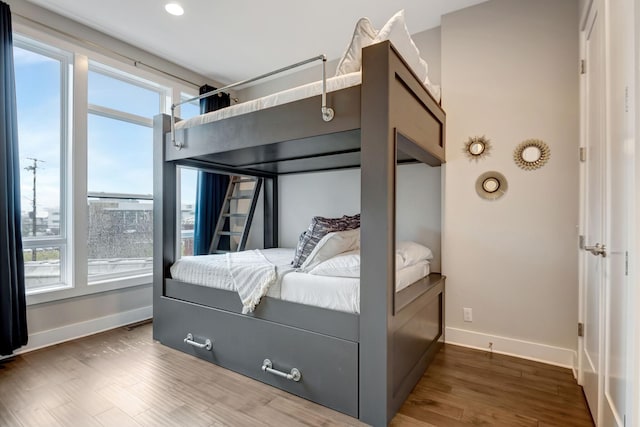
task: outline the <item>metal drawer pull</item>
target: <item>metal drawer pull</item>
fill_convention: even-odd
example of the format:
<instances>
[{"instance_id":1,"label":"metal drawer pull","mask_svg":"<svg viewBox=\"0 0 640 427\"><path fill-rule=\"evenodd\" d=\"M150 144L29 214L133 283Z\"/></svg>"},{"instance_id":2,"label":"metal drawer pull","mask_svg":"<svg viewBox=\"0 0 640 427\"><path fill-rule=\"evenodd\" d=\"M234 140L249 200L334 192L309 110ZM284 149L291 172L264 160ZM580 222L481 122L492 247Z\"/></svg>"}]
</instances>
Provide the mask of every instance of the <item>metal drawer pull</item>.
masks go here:
<instances>
[{"instance_id":1,"label":"metal drawer pull","mask_svg":"<svg viewBox=\"0 0 640 427\"><path fill-rule=\"evenodd\" d=\"M194 340L194 336L190 333L189 332L187 336L184 340L184 343L188 344L197 348L203 348L207 350L211 350L212 348L212 342L208 337L204 343L199 343Z\"/></svg>"},{"instance_id":2,"label":"metal drawer pull","mask_svg":"<svg viewBox=\"0 0 640 427\"><path fill-rule=\"evenodd\" d=\"M266 359L263 361L262 370L264 371L296 382L300 381L301 377L301 372L297 368L293 368L290 373L280 371L273 369L273 365L270 359Z\"/></svg>"}]
</instances>

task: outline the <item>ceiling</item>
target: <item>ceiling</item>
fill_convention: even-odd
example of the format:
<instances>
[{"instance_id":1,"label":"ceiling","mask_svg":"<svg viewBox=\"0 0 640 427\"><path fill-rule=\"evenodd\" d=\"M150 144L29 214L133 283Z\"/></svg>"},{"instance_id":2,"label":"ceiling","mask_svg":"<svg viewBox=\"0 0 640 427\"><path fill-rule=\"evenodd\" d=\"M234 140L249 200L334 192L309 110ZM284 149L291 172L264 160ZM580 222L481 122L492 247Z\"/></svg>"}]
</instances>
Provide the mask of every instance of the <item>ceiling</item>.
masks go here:
<instances>
[{"instance_id":1,"label":"ceiling","mask_svg":"<svg viewBox=\"0 0 640 427\"><path fill-rule=\"evenodd\" d=\"M368 16L379 30L398 9L404 8L408 30L415 33L440 25L440 18L444 14L479 3L486 0L327 0L323 1L281 0L260 1L252 0L176 0L184 7L185 13L180 17L169 15L164 9L165 0L28 0L34 3L181 65L209 78L225 83L246 79L322 53L330 60L339 58L349 42L356 22L362 16Z\"/></svg>"}]
</instances>

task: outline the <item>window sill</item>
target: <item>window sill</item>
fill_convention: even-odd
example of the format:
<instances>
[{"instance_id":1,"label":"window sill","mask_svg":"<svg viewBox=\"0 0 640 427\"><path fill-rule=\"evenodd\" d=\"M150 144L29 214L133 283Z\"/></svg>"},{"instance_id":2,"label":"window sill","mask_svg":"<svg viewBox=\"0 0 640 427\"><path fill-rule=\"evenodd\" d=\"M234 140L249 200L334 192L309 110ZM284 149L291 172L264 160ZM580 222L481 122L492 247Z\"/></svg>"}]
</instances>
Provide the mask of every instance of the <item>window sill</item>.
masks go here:
<instances>
[{"instance_id":1,"label":"window sill","mask_svg":"<svg viewBox=\"0 0 640 427\"><path fill-rule=\"evenodd\" d=\"M105 280L93 282L87 285L76 287L60 287L51 289L43 290L26 295L27 306L41 304L55 301L84 296L140 286L152 285L152 273L142 275L116 279Z\"/></svg>"}]
</instances>

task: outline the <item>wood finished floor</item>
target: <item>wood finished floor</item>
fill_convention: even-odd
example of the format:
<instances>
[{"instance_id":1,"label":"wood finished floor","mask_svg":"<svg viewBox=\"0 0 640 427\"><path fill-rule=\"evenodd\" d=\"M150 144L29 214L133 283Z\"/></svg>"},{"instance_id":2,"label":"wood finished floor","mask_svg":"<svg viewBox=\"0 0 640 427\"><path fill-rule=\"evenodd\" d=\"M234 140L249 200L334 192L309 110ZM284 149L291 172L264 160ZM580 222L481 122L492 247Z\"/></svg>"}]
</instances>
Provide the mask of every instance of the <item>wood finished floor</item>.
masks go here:
<instances>
[{"instance_id":1,"label":"wood finished floor","mask_svg":"<svg viewBox=\"0 0 640 427\"><path fill-rule=\"evenodd\" d=\"M287 426L303 425L316 426L363 425L357 420L224 369L173 350L152 341L150 323L132 329L122 328L19 356L0 365L0 426L71 426L75 427L108 426ZM524 360L447 345L439 354L392 422L396 426L593 426L580 387L576 385L569 370Z\"/></svg>"}]
</instances>

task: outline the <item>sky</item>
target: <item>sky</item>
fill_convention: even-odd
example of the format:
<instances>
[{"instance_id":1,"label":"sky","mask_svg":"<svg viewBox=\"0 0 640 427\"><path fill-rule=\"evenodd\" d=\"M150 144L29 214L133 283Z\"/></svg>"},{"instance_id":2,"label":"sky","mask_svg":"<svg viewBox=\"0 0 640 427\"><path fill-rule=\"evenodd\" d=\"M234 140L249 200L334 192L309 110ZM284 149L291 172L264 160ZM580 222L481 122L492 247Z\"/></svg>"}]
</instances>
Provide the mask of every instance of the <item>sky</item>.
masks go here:
<instances>
[{"instance_id":1,"label":"sky","mask_svg":"<svg viewBox=\"0 0 640 427\"><path fill-rule=\"evenodd\" d=\"M31 212L33 187L33 172L23 169L34 164L30 158L38 159L36 194L38 216L42 216L48 209L59 209L60 201L61 122L61 65L60 61L14 46L18 116L19 150L21 173L21 207L23 212ZM152 182L153 175L152 154L153 128L105 117L89 113L88 124L88 160L87 175L89 192L104 192L149 195L153 193ZM109 77L94 71L89 72L89 103L149 118L160 112L161 106L160 93ZM196 172L192 170L183 170L182 175L182 203L193 203L195 199ZM181 117L187 118L199 113L197 104L187 104L182 108Z\"/></svg>"}]
</instances>

